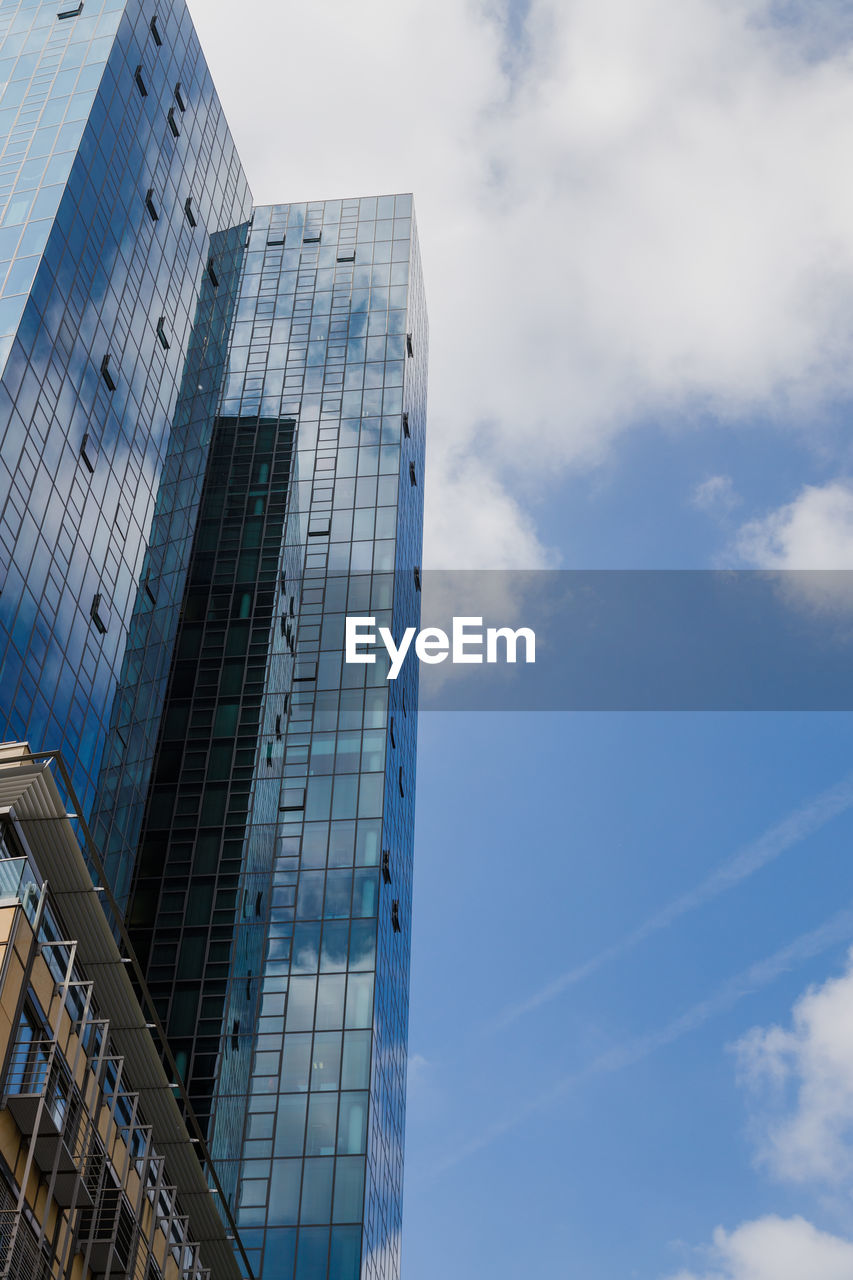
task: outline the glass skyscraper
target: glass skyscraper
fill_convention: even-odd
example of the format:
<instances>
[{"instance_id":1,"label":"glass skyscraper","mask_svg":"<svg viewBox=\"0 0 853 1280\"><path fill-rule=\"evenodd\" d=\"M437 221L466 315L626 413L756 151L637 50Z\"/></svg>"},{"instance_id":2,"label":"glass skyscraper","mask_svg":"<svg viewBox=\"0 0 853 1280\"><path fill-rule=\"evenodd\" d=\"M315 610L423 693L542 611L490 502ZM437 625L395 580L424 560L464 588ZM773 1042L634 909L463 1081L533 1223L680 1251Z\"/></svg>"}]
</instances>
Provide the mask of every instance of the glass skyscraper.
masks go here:
<instances>
[{"instance_id":1,"label":"glass skyscraper","mask_svg":"<svg viewBox=\"0 0 853 1280\"><path fill-rule=\"evenodd\" d=\"M413 668L387 682L385 667L343 663L344 616L368 614L396 631L418 622L428 332L410 195L255 207L183 2L0 0L0 631L0 728L3 738L62 752L139 957L256 1275L264 1280L389 1280L399 1273L417 687Z\"/></svg>"}]
</instances>

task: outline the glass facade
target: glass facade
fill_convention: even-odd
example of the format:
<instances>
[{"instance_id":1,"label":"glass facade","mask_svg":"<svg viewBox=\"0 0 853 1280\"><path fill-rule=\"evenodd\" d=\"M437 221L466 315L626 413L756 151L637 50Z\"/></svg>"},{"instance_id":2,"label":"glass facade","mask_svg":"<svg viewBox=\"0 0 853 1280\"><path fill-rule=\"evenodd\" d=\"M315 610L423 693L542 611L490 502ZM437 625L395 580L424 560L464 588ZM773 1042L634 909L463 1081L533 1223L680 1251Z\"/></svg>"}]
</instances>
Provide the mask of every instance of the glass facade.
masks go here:
<instances>
[{"instance_id":1,"label":"glass facade","mask_svg":"<svg viewBox=\"0 0 853 1280\"><path fill-rule=\"evenodd\" d=\"M139 0L86 0L83 8L40 0L3 0L0 4L0 130L3 140L0 169L0 489L0 735L63 751L87 817L94 813L107 737L145 563L164 639L174 627L187 563L181 529L193 526L210 416L184 392L176 437L173 433L190 342L214 243L249 217L250 194L186 8L180 1L154 10ZM121 806L141 805L148 778L123 771ZM159 494L159 526L173 526L168 554L153 547L145 559ZM157 671L147 679L146 697L162 699L166 679ZM114 725L127 738L128 719L120 714ZM185 476L179 473L189 449L196 449Z\"/></svg>"},{"instance_id":2,"label":"glass facade","mask_svg":"<svg viewBox=\"0 0 853 1280\"><path fill-rule=\"evenodd\" d=\"M414 663L389 683L386 667L343 664L344 616L369 614L398 633L418 621L428 335L411 196L399 195L253 208L246 182L183 1L144 7L138 0L0 0L0 543L0 736L63 753L115 893L128 921L169 1039L259 1280L391 1280L399 1273L417 689Z\"/></svg>"},{"instance_id":3,"label":"glass facade","mask_svg":"<svg viewBox=\"0 0 853 1280\"><path fill-rule=\"evenodd\" d=\"M397 632L418 622L427 331L410 196L392 196L256 209L245 255L221 399L180 624L130 911L131 928L151 987L258 1276L313 1280L393 1277L399 1265L417 687L411 673L388 683L387 667L343 664L345 613L368 613Z\"/></svg>"}]
</instances>

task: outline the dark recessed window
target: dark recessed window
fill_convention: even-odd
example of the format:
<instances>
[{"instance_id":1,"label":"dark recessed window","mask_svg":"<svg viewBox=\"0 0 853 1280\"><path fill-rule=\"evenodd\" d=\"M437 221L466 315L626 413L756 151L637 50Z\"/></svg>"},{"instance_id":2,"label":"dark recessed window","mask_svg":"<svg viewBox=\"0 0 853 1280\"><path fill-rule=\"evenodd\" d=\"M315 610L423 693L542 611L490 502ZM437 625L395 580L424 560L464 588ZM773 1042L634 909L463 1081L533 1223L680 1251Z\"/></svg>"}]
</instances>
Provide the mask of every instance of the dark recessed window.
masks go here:
<instances>
[{"instance_id":1,"label":"dark recessed window","mask_svg":"<svg viewBox=\"0 0 853 1280\"><path fill-rule=\"evenodd\" d=\"M414 566L413 573L414 583L416 591L421 591L421 581L420 570L418 566Z\"/></svg>"},{"instance_id":2,"label":"dark recessed window","mask_svg":"<svg viewBox=\"0 0 853 1280\"><path fill-rule=\"evenodd\" d=\"M405 411L402 415L402 422L403 434L405 438L410 438L409 413Z\"/></svg>"},{"instance_id":3,"label":"dark recessed window","mask_svg":"<svg viewBox=\"0 0 853 1280\"><path fill-rule=\"evenodd\" d=\"M148 97L148 91L142 73L142 68L141 64L136 69L134 75L135 82L142 97Z\"/></svg>"},{"instance_id":4,"label":"dark recessed window","mask_svg":"<svg viewBox=\"0 0 853 1280\"><path fill-rule=\"evenodd\" d=\"M355 263L355 253L347 255L337 255L337 262L342 263Z\"/></svg>"},{"instance_id":5,"label":"dark recessed window","mask_svg":"<svg viewBox=\"0 0 853 1280\"><path fill-rule=\"evenodd\" d=\"M93 599L90 610L90 615L98 632L102 634L106 633L109 623L109 612L103 599L101 594L97 593Z\"/></svg>"},{"instance_id":6,"label":"dark recessed window","mask_svg":"<svg viewBox=\"0 0 853 1280\"><path fill-rule=\"evenodd\" d=\"M239 1043L240 1019L234 1019L232 1024L231 1043L231 1047L234 1052L238 1051L239 1047Z\"/></svg>"},{"instance_id":7,"label":"dark recessed window","mask_svg":"<svg viewBox=\"0 0 853 1280\"><path fill-rule=\"evenodd\" d=\"M195 227L197 223L192 207L192 198L189 196L185 202L184 209L185 215L191 227Z\"/></svg>"},{"instance_id":8,"label":"dark recessed window","mask_svg":"<svg viewBox=\"0 0 853 1280\"><path fill-rule=\"evenodd\" d=\"M186 111L186 103L183 96L180 81L175 86L174 94L176 103L182 113Z\"/></svg>"},{"instance_id":9,"label":"dark recessed window","mask_svg":"<svg viewBox=\"0 0 853 1280\"><path fill-rule=\"evenodd\" d=\"M103 357L100 368L101 375L106 385L111 392L116 390L116 383L110 371L110 364L111 356L108 354Z\"/></svg>"},{"instance_id":10,"label":"dark recessed window","mask_svg":"<svg viewBox=\"0 0 853 1280\"><path fill-rule=\"evenodd\" d=\"M410 482L412 486L416 486L417 482L417 478L416 473L414 462L410 462L409 467Z\"/></svg>"},{"instance_id":11,"label":"dark recessed window","mask_svg":"<svg viewBox=\"0 0 853 1280\"><path fill-rule=\"evenodd\" d=\"M273 236L268 236L267 243L268 246L284 246L286 237L283 235L277 235Z\"/></svg>"},{"instance_id":12,"label":"dark recessed window","mask_svg":"<svg viewBox=\"0 0 853 1280\"><path fill-rule=\"evenodd\" d=\"M303 236L303 243L307 244L312 243L319 243L321 239L321 234L309 234Z\"/></svg>"},{"instance_id":13,"label":"dark recessed window","mask_svg":"<svg viewBox=\"0 0 853 1280\"><path fill-rule=\"evenodd\" d=\"M392 878L390 864L390 850L385 849L382 854L382 870L383 880L390 885Z\"/></svg>"},{"instance_id":14,"label":"dark recessed window","mask_svg":"<svg viewBox=\"0 0 853 1280\"><path fill-rule=\"evenodd\" d=\"M393 900L391 910L391 920L393 931L397 933L401 932L400 916L399 911L399 900Z\"/></svg>"},{"instance_id":15,"label":"dark recessed window","mask_svg":"<svg viewBox=\"0 0 853 1280\"><path fill-rule=\"evenodd\" d=\"M145 590L152 604L156 604L156 595L151 585L150 574L150 570L147 570L143 582Z\"/></svg>"},{"instance_id":16,"label":"dark recessed window","mask_svg":"<svg viewBox=\"0 0 853 1280\"><path fill-rule=\"evenodd\" d=\"M84 5L82 0L75 8L68 9L58 12L57 17L60 20L69 19L78 16L82 13Z\"/></svg>"},{"instance_id":17,"label":"dark recessed window","mask_svg":"<svg viewBox=\"0 0 853 1280\"><path fill-rule=\"evenodd\" d=\"M410 331L406 336L407 353L410 358L414 357L413 336Z\"/></svg>"},{"instance_id":18,"label":"dark recessed window","mask_svg":"<svg viewBox=\"0 0 853 1280\"><path fill-rule=\"evenodd\" d=\"M404 767L400 766L398 772L398 787L400 796L403 797L405 796L403 781L403 768Z\"/></svg>"},{"instance_id":19,"label":"dark recessed window","mask_svg":"<svg viewBox=\"0 0 853 1280\"><path fill-rule=\"evenodd\" d=\"M272 767L273 753L273 746L270 740L266 745L266 760L268 767Z\"/></svg>"},{"instance_id":20,"label":"dark recessed window","mask_svg":"<svg viewBox=\"0 0 853 1280\"><path fill-rule=\"evenodd\" d=\"M219 283L219 279L214 267L213 259L212 258L207 261L207 274L213 286L218 287Z\"/></svg>"},{"instance_id":21,"label":"dark recessed window","mask_svg":"<svg viewBox=\"0 0 853 1280\"><path fill-rule=\"evenodd\" d=\"M162 45L163 41L158 28L156 15L150 22L150 30L154 39L155 43L158 47Z\"/></svg>"},{"instance_id":22,"label":"dark recessed window","mask_svg":"<svg viewBox=\"0 0 853 1280\"><path fill-rule=\"evenodd\" d=\"M156 330L158 339L164 350L169 350L170 344L165 329L165 317L161 316L158 320Z\"/></svg>"},{"instance_id":23,"label":"dark recessed window","mask_svg":"<svg viewBox=\"0 0 853 1280\"><path fill-rule=\"evenodd\" d=\"M282 718L279 713L276 717L275 728L276 736L277 740L280 740L282 736L281 728L282 726Z\"/></svg>"},{"instance_id":24,"label":"dark recessed window","mask_svg":"<svg viewBox=\"0 0 853 1280\"><path fill-rule=\"evenodd\" d=\"M174 109L170 107L167 113L167 119L170 130L175 138L180 137L180 130L175 116Z\"/></svg>"},{"instance_id":25,"label":"dark recessed window","mask_svg":"<svg viewBox=\"0 0 853 1280\"><path fill-rule=\"evenodd\" d=\"M389 725L390 740L391 742L392 748L396 748L396 742L394 730L394 717L391 715Z\"/></svg>"},{"instance_id":26,"label":"dark recessed window","mask_svg":"<svg viewBox=\"0 0 853 1280\"><path fill-rule=\"evenodd\" d=\"M153 188L149 188L146 194L145 202L146 208L152 220L155 221L159 219L159 213L153 198L154 193Z\"/></svg>"},{"instance_id":27,"label":"dark recessed window","mask_svg":"<svg viewBox=\"0 0 853 1280\"><path fill-rule=\"evenodd\" d=\"M97 459L97 451L94 446L88 433L85 433L81 445L81 458L84 464L90 472L94 472Z\"/></svg>"}]
</instances>

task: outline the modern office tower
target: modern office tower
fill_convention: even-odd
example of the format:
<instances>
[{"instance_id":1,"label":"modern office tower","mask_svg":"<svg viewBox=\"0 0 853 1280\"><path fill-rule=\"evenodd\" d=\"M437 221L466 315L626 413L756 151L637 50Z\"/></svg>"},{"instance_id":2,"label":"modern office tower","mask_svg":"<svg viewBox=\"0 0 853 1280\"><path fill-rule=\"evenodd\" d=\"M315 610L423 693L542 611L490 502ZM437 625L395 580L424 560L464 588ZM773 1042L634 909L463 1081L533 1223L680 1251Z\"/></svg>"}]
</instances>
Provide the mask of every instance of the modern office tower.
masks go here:
<instances>
[{"instance_id":1,"label":"modern office tower","mask_svg":"<svg viewBox=\"0 0 853 1280\"><path fill-rule=\"evenodd\" d=\"M391 1280L399 1269L417 680L411 665L392 683L383 667L342 663L345 614L367 615L397 631L419 620L427 331L411 196L389 196L254 208L183 2L0 0L0 140L0 272L0 735L63 755L117 907L126 918L188 1092L256 1276L268 1280Z\"/></svg>"},{"instance_id":2,"label":"modern office tower","mask_svg":"<svg viewBox=\"0 0 853 1280\"><path fill-rule=\"evenodd\" d=\"M387 682L386 667L342 664L346 611L401 629L418 620L427 332L409 195L258 208L251 229L170 678L129 916L132 937L251 1259L265 1279L349 1280L395 1276L399 1263L416 701L414 673Z\"/></svg>"},{"instance_id":3,"label":"modern office tower","mask_svg":"<svg viewBox=\"0 0 853 1280\"><path fill-rule=\"evenodd\" d=\"M100 1275L148 1280L238 1280L240 1268L198 1158L199 1145L184 1125L123 958L110 929L48 761L33 760L25 743L0 748L0 1061L4 1067L0 1103L0 1275L5 1280L92 1280Z\"/></svg>"},{"instance_id":4,"label":"modern office tower","mask_svg":"<svg viewBox=\"0 0 853 1280\"><path fill-rule=\"evenodd\" d=\"M231 266L251 210L248 189L185 5L118 0L0 0L0 629L0 736L62 751L87 817L96 811L105 857L118 858L107 839L134 841L147 784L146 742L154 737L197 507L228 322ZM133 684L145 706L116 703L134 609L147 611L144 649L135 645ZM105 747L110 726L129 761L115 795Z\"/></svg>"}]
</instances>

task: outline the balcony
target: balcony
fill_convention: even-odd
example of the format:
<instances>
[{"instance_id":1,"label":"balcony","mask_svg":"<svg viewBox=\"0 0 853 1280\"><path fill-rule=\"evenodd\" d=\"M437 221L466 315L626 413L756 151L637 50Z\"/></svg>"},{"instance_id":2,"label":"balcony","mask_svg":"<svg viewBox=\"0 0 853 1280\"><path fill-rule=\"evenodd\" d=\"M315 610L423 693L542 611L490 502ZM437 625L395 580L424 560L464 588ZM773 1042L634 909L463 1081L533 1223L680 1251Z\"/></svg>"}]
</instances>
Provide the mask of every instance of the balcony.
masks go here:
<instances>
[{"instance_id":1,"label":"balcony","mask_svg":"<svg viewBox=\"0 0 853 1280\"><path fill-rule=\"evenodd\" d=\"M73 1203L92 1205L91 1191L81 1176L86 1159L84 1114L81 1099L60 1061L50 1059L51 1041L24 1040L16 1044L6 1082L6 1105L19 1130L30 1139L34 1161L47 1179L55 1169L54 1197L59 1205L66 1208Z\"/></svg>"}]
</instances>

